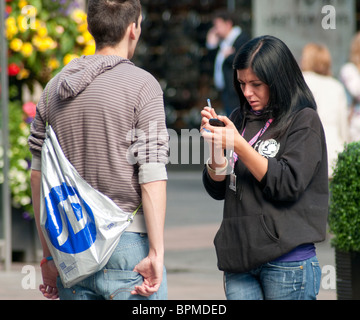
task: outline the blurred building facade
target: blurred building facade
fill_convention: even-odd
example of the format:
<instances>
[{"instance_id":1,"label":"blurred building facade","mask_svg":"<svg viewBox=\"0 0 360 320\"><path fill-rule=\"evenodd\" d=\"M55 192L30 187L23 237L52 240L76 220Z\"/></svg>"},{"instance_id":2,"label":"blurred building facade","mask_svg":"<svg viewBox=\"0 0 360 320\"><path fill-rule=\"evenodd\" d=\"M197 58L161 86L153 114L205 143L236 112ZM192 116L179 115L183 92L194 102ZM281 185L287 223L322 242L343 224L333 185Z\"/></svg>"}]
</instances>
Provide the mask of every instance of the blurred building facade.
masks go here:
<instances>
[{"instance_id":1,"label":"blurred building facade","mask_svg":"<svg viewBox=\"0 0 360 320\"><path fill-rule=\"evenodd\" d=\"M151 72L159 81L164 91L164 95L168 121L168 125L175 129L199 127L200 119L199 111L206 105L206 99L211 98L215 107L219 106L218 93L213 86L213 79L214 57L206 50L206 37L209 30L212 26L212 16L215 10L227 8L236 12L238 19L237 23L250 35L252 27L251 14L251 0L180 0L176 1L166 0L142 0L143 12L142 36L136 52L135 63L139 66Z\"/></svg>"},{"instance_id":2,"label":"blurred building facade","mask_svg":"<svg viewBox=\"0 0 360 320\"><path fill-rule=\"evenodd\" d=\"M329 5L339 8L337 35L343 25L347 23L353 23L355 29L360 30L360 1L351 0L345 2L353 4L354 10L352 21L348 21L349 17L343 14L344 0L334 0L319 1L311 0L272 0L268 1L258 0L180 0L176 1L168 0L142 0L144 20L141 40L137 49L134 61L137 65L151 72L160 82L163 88L168 122L169 127L178 130L185 128L197 128L200 123L200 116L199 111L205 106L207 98L211 98L214 106L221 113L222 107L219 95L213 85L213 77L214 57L209 54L205 46L207 32L212 26L212 13L219 9L230 8L238 19L237 24L251 36L258 36L257 30L262 34L267 33L276 35L276 29L274 25L270 25L264 29L258 28L263 18L262 14L266 15L273 5L272 12L280 12L290 6L290 2L298 10L305 6L315 7ZM301 27L306 31L298 42L296 32L288 32L288 36L283 39L286 43L289 37L289 45L298 59L308 33L309 40L324 39L323 35L318 32L315 38L311 39L314 34L314 28L304 20ZM348 46L338 41L346 42L340 34L332 46L344 46L341 52L333 52L339 64L346 61ZM334 38L336 33L330 31L325 35L330 39ZM319 11L316 18L320 19L325 16ZM288 26L284 26L285 34ZM281 6L281 1L287 3ZM291 13L296 16L296 12Z\"/></svg>"}]
</instances>

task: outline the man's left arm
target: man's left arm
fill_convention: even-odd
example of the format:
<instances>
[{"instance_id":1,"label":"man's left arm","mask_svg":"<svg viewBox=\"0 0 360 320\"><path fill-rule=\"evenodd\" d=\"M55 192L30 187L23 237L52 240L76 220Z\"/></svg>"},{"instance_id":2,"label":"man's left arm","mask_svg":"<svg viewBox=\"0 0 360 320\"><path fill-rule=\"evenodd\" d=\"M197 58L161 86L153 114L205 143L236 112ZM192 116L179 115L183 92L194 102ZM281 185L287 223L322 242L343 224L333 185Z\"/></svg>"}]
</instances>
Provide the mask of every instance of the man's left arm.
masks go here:
<instances>
[{"instance_id":1,"label":"man's left arm","mask_svg":"<svg viewBox=\"0 0 360 320\"><path fill-rule=\"evenodd\" d=\"M40 226L40 209L41 181L41 171L36 170L32 170L31 175L31 180L32 198L35 217L36 224L39 236L43 250L43 257L45 258L51 256L51 254ZM47 263L43 264L41 268L43 280L43 284L39 288L45 297L49 299L58 299L58 292L56 283L58 274L56 267L53 261L48 261Z\"/></svg>"},{"instance_id":2,"label":"man's left arm","mask_svg":"<svg viewBox=\"0 0 360 320\"><path fill-rule=\"evenodd\" d=\"M143 276L144 280L142 286L136 286L132 294L136 295L137 294L144 296L150 296L158 291L162 282L163 277L164 259L164 230L166 210L166 181L156 181L141 185L143 206L149 241L149 255L135 267L134 272L138 272Z\"/></svg>"}]
</instances>

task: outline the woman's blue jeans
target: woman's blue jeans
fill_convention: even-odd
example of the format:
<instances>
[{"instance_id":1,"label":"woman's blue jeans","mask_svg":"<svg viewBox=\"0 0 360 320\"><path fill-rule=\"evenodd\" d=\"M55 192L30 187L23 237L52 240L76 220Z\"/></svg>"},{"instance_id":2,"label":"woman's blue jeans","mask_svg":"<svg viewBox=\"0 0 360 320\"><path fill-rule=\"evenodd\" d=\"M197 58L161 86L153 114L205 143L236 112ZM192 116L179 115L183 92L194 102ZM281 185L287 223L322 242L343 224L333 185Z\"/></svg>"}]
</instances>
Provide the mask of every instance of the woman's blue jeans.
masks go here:
<instances>
[{"instance_id":1,"label":"woman's blue jeans","mask_svg":"<svg viewBox=\"0 0 360 320\"><path fill-rule=\"evenodd\" d=\"M228 300L316 300L320 287L321 275L321 271L317 257L314 257L308 260L297 262L273 262L262 265L262 266L247 273L225 273L224 278L225 292Z\"/></svg>"},{"instance_id":2,"label":"woman's blue jeans","mask_svg":"<svg viewBox=\"0 0 360 320\"><path fill-rule=\"evenodd\" d=\"M131 292L136 285L142 285L143 279L141 275L133 271L134 267L148 255L149 249L149 242L146 234L142 234L125 232L122 236L118 245L104 269L82 281L73 287L68 289L63 287L59 277L57 283L60 300L167 300L167 288L166 271L164 267L163 281L159 291L148 298L137 295L132 295Z\"/></svg>"}]
</instances>

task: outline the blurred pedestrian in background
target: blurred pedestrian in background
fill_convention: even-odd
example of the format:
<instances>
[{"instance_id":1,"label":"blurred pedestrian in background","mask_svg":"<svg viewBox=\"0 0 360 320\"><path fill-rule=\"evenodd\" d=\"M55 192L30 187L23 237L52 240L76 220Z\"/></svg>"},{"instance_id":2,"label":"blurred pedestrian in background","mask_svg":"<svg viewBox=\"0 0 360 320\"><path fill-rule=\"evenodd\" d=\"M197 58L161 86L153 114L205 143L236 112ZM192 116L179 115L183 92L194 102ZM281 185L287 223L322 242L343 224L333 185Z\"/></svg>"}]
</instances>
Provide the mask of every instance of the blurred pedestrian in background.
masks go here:
<instances>
[{"instance_id":1,"label":"blurred pedestrian in background","mask_svg":"<svg viewBox=\"0 0 360 320\"><path fill-rule=\"evenodd\" d=\"M344 145L349 140L347 96L343 85L336 79L332 77L332 60L331 55L327 47L316 43L310 43L304 47L303 51L301 64L305 80L313 94L317 105L317 110L324 127L326 137L328 153L329 177L333 175L333 168L338 157L338 153L343 151Z\"/></svg>"},{"instance_id":2,"label":"blurred pedestrian in background","mask_svg":"<svg viewBox=\"0 0 360 320\"><path fill-rule=\"evenodd\" d=\"M233 60L237 51L249 38L240 26L236 25L234 14L224 10L215 12L213 20L213 26L208 33L207 38L207 48L211 51L216 51L216 55L214 69L214 83L217 90L221 93L223 108L227 115L229 116L239 105L238 97L233 86L233 70L232 68Z\"/></svg>"},{"instance_id":3,"label":"blurred pedestrian in background","mask_svg":"<svg viewBox=\"0 0 360 320\"><path fill-rule=\"evenodd\" d=\"M207 107L202 111L202 133L211 150L203 176L204 185L210 196L217 200L225 200L222 224L215 238L219 269L225 272L225 288L227 299L238 300L315 300L320 288L321 273L314 243L325 241L328 210L328 166L325 136L313 96L292 53L282 41L269 35L251 40L240 49L234 60L234 81L241 106L229 118L217 115L214 110ZM217 128L210 125L210 119L215 117L224 122L226 128ZM225 157L225 150L231 154Z\"/></svg>"},{"instance_id":4,"label":"blurred pedestrian in background","mask_svg":"<svg viewBox=\"0 0 360 320\"><path fill-rule=\"evenodd\" d=\"M345 86L348 94L348 103L350 110L350 141L360 141L360 32L354 36L351 46L350 53L349 62L342 67L340 74L340 79Z\"/></svg>"}]
</instances>

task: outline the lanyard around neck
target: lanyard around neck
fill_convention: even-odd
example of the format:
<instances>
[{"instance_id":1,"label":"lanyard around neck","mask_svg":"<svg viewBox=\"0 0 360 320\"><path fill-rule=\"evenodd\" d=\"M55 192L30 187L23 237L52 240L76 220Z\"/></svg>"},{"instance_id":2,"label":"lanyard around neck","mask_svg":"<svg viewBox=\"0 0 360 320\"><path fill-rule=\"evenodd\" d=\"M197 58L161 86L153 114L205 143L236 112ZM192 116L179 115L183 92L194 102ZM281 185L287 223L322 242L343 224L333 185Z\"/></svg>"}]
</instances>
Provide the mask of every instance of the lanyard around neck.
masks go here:
<instances>
[{"instance_id":1,"label":"lanyard around neck","mask_svg":"<svg viewBox=\"0 0 360 320\"><path fill-rule=\"evenodd\" d=\"M248 143L252 146L257 142L259 138L263 136L270 126L273 123L274 119L269 119L265 125L265 127L260 130ZM232 157L231 166L234 172L235 164L238 160L238 155L234 152L232 152L231 159ZM242 134L242 137L244 137L246 130L246 126Z\"/></svg>"},{"instance_id":2,"label":"lanyard around neck","mask_svg":"<svg viewBox=\"0 0 360 320\"><path fill-rule=\"evenodd\" d=\"M273 119L269 119L265 125L265 127L260 130L249 142L250 146L252 146L257 142L260 137L262 137L267 130L270 126L274 120ZM244 137L246 129L246 126L242 134L242 137Z\"/></svg>"}]
</instances>

